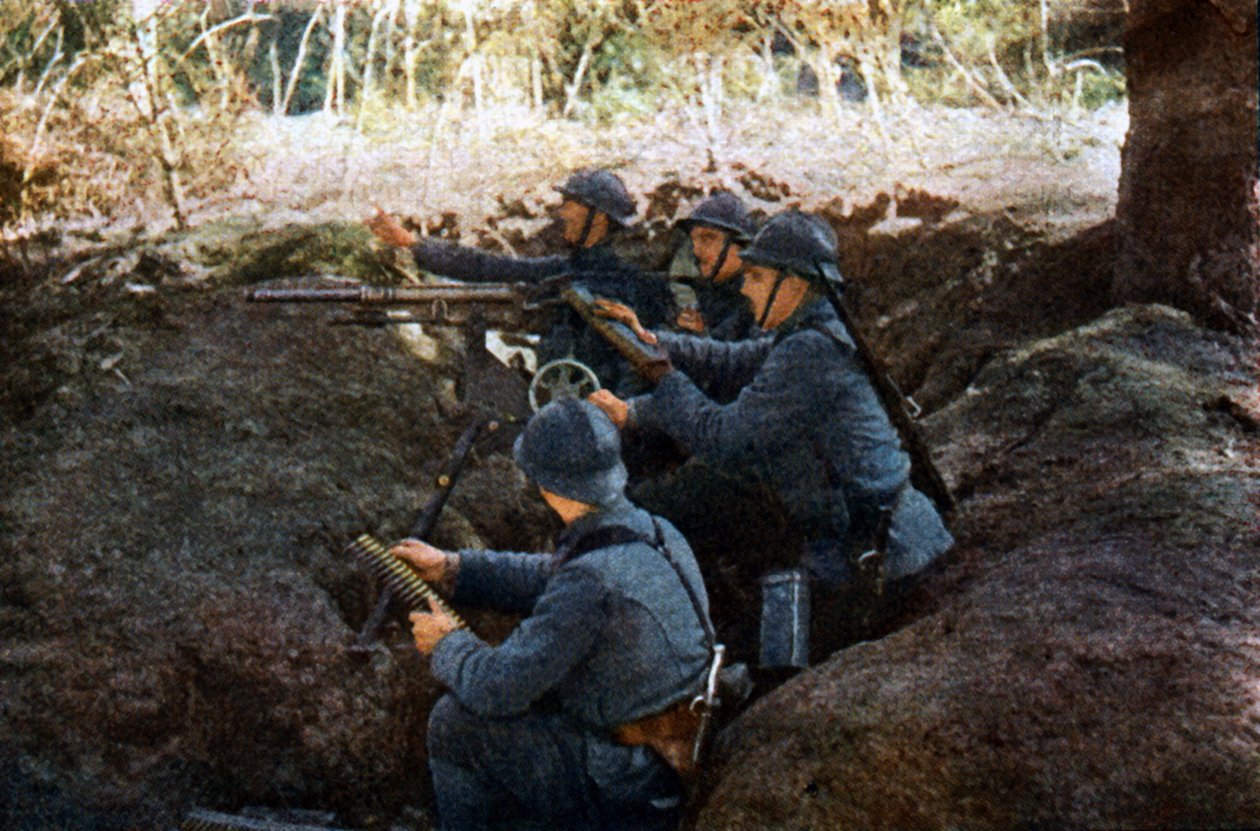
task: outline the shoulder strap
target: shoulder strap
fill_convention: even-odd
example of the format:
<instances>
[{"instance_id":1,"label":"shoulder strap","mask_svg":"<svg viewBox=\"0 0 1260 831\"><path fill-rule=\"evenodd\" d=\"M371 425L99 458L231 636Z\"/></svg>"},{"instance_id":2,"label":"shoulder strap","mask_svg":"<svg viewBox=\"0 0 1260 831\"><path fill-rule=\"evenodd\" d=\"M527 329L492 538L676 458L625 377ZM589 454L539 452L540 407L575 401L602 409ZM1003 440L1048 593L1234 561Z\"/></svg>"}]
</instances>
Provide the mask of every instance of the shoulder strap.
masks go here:
<instances>
[{"instance_id":1,"label":"shoulder strap","mask_svg":"<svg viewBox=\"0 0 1260 831\"><path fill-rule=\"evenodd\" d=\"M570 562L588 553L606 547L637 542L645 544L661 553L674 571L687 594L697 618L705 634L706 646L711 652L716 642L716 634L695 590L684 574L665 541L663 529L657 519L653 516L654 538L650 538L625 526L615 525L601 527L575 540L560 553L562 562Z\"/></svg>"},{"instance_id":2,"label":"shoulder strap","mask_svg":"<svg viewBox=\"0 0 1260 831\"><path fill-rule=\"evenodd\" d=\"M655 540L651 543L662 555L674 570L686 592L699 622L705 634L706 646L711 653L716 643L716 635L711 622L703 607L695 590L684 574L680 565L674 557L665 541L663 530L657 518L653 516L652 520L656 535Z\"/></svg>"},{"instance_id":3,"label":"shoulder strap","mask_svg":"<svg viewBox=\"0 0 1260 831\"><path fill-rule=\"evenodd\" d=\"M574 540L560 552L560 559L564 562L569 562L593 551L607 547L635 542L642 542L652 546L654 541L625 526L611 525L596 529Z\"/></svg>"}]
</instances>

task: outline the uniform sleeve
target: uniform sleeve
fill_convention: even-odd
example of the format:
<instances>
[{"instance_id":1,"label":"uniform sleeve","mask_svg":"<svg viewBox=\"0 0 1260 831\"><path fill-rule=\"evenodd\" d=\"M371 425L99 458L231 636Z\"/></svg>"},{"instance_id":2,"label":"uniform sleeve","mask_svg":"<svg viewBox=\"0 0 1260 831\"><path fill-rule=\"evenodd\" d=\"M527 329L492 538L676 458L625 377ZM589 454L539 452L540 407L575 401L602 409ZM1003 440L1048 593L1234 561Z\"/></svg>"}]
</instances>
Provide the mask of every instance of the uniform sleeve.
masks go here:
<instances>
[{"instance_id":1,"label":"uniform sleeve","mask_svg":"<svg viewBox=\"0 0 1260 831\"><path fill-rule=\"evenodd\" d=\"M525 258L494 254L442 240L422 239L410 249L419 269L438 275L469 282L535 282L561 273L569 269L569 259L558 255L543 257Z\"/></svg>"},{"instance_id":2,"label":"uniform sleeve","mask_svg":"<svg viewBox=\"0 0 1260 831\"><path fill-rule=\"evenodd\" d=\"M746 385L753 379L773 347L773 339L769 336L729 342L701 336L656 331L659 343L666 349L674 366L711 387L737 389Z\"/></svg>"},{"instance_id":3,"label":"uniform sleeve","mask_svg":"<svg viewBox=\"0 0 1260 831\"><path fill-rule=\"evenodd\" d=\"M814 434L835 404L826 363L828 345L818 333L807 333L782 340L766 358L754 378L730 404L720 405L707 398L685 374L673 371L662 380L653 393L631 401L631 421L638 426L654 427L669 435L694 454L716 464L742 465L774 458L776 453L805 436ZM744 345L715 343L716 347L738 348Z\"/></svg>"},{"instance_id":4,"label":"uniform sleeve","mask_svg":"<svg viewBox=\"0 0 1260 831\"><path fill-rule=\"evenodd\" d=\"M483 607L511 613L527 614L533 607L552 572L553 556L545 554L526 554L490 551L461 551L452 600L457 603Z\"/></svg>"},{"instance_id":5,"label":"uniform sleeve","mask_svg":"<svg viewBox=\"0 0 1260 831\"><path fill-rule=\"evenodd\" d=\"M556 573L540 596L531 615L522 621L507 639L497 646L490 646L467 630L459 630L441 639L432 655L432 672L467 709L486 717L503 717L523 713L534 702L561 682L571 668L585 657L606 626L605 588L596 575L577 568L566 568Z\"/></svg>"},{"instance_id":6,"label":"uniform sleeve","mask_svg":"<svg viewBox=\"0 0 1260 831\"><path fill-rule=\"evenodd\" d=\"M730 341L743 340L749 337L750 331L755 331L756 327L750 315L736 311L720 319L710 328L708 333L711 338L721 341Z\"/></svg>"}]
</instances>

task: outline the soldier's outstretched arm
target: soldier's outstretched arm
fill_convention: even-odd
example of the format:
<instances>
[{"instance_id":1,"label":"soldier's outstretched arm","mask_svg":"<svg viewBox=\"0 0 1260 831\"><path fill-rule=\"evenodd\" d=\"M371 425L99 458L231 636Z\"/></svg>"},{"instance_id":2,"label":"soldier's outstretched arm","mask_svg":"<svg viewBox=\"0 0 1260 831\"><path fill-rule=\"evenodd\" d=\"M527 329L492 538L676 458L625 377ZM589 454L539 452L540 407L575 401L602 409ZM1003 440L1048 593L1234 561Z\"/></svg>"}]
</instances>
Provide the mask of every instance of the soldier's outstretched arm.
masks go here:
<instances>
[{"instance_id":1,"label":"soldier's outstretched arm","mask_svg":"<svg viewBox=\"0 0 1260 831\"><path fill-rule=\"evenodd\" d=\"M494 254L444 240L420 239L410 249L417 266L427 272L467 282L535 282L561 274L569 268L569 258L558 255L530 258Z\"/></svg>"},{"instance_id":2,"label":"soldier's outstretched arm","mask_svg":"<svg viewBox=\"0 0 1260 831\"><path fill-rule=\"evenodd\" d=\"M604 586L596 576L579 568L568 568L556 573L530 613L499 646L490 646L465 629L456 631L441 639L432 653L432 674L450 689L455 698L470 711L489 717L507 717L525 712L529 706L558 684L568 671L587 654L598 637L605 637Z\"/></svg>"},{"instance_id":3,"label":"soldier's outstretched arm","mask_svg":"<svg viewBox=\"0 0 1260 831\"><path fill-rule=\"evenodd\" d=\"M741 387L751 382L773 347L773 339L769 336L759 337L736 341L721 341L713 338L677 333L657 332L658 342L666 350L672 363L691 377L735 388Z\"/></svg>"},{"instance_id":4,"label":"soldier's outstretched arm","mask_svg":"<svg viewBox=\"0 0 1260 831\"><path fill-rule=\"evenodd\" d=\"M525 554L510 552L469 550L459 552L459 562L452 599L456 603L522 614L528 613L545 587L552 570L553 556L546 554Z\"/></svg>"},{"instance_id":5,"label":"soldier's outstretched arm","mask_svg":"<svg viewBox=\"0 0 1260 831\"><path fill-rule=\"evenodd\" d=\"M629 421L634 425L654 427L668 434L691 452L713 463L739 465L771 459L786 446L815 433L826 417L835 394L830 373L825 371L827 351L831 347L821 334L783 340L765 359L752 381L743 388L734 402L723 405L710 400L685 374L674 372L664 377L653 393L630 400Z\"/></svg>"}]
</instances>

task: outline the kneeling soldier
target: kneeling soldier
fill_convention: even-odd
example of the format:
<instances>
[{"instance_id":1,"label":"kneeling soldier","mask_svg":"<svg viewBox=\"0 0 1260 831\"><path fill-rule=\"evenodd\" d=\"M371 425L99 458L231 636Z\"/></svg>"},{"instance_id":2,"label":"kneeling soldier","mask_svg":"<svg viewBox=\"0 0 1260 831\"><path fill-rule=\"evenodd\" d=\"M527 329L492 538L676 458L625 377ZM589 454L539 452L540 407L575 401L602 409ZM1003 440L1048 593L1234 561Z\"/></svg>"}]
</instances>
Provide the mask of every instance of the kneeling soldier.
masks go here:
<instances>
[{"instance_id":1,"label":"kneeling soldier","mask_svg":"<svg viewBox=\"0 0 1260 831\"><path fill-rule=\"evenodd\" d=\"M690 548L673 526L633 506L622 493L627 474L620 458L619 435L610 420L588 401L564 400L541 409L515 444L516 461L567 525L553 555L471 551L446 553L411 539L392 549L428 579L453 581L453 600L528 615L501 645L491 646L438 613L411 616L418 650L432 656L432 674L451 691L436 704L429 721L428 748L442 829L518 828L647 829L672 827L677 821L682 779L666 758L686 774L692 751L692 700L705 686L713 646L706 591Z\"/></svg>"},{"instance_id":2,"label":"kneeling soldier","mask_svg":"<svg viewBox=\"0 0 1260 831\"><path fill-rule=\"evenodd\" d=\"M883 575L891 582L921 572L954 543L932 501L909 483L911 461L857 353L856 345L827 296L839 279L834 236L817 218L792 210L770 219L742 253L745 269L742 292L749 300L758 325L773 336L732 342L677 336L661 339L673 364L683 370L664 373L653 393L624 402L603 389L590 397L620 426L627 424L659 429L713 467L766 485L806 538L803 557L813 584L825 592L824 600L843 599L856 584L858 557L875 549L884 554ZM763 583L762 666L804 666L806 634L795 630L809 612L804 574L785 571ZM735 401L722 405L705 396L688 375L712 384L733 379L741 389ZM820 634L831 640L846 610L842 607L824 621Z\"/></svg>"}]
</instances>

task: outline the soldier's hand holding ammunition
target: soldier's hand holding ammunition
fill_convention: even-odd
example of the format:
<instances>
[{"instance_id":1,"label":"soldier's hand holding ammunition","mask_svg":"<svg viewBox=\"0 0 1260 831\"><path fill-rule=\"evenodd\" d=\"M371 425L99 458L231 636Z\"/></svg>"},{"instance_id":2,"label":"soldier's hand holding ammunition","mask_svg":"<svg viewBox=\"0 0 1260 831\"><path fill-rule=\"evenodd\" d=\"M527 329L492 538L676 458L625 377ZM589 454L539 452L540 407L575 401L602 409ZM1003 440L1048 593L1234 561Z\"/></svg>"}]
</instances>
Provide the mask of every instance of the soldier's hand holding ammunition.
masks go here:
<instances>
[{"instance_id":1,"label":"soldier's hand holding ammunition","mask_svg":"<svg viewBox=\"0 0 1260 831\"><path fill-rule=\"evenodd\" d=\"M414 245L418 239L416 235L401 225L396 219L377 207L374 215L365 220L365 223L380 242L391 246L408 248Z\"/></svg>"},{"instance_id":2,"label":"soldier's hand holding ammunition","mask_svg":"<svg viewBox=\"0 0 1260 831\"><path fill-rule=\"evenodd\" d=\"M619 430L624 429L628 421L628 404L606 389L601 389L589 395L588 400L602 410L610 419Z\"/></svg>"},{"instance_id":3,"label":"soldier's hand holding ammunition","mask_svg":"<svg viewBox=\"0 0 1260 831\"><path fill-rule=\"evenodd\" d=\"M400 541L389 550L392 555L412 566L422 579L432 583L441 581L446 575L448 566L448 557L447 553L420 540L411 538Z\"/></svg>"},{"instance_id":4,"label":"soldier's hand holding ammunition","mask_svg":"<svg viewBox=\"0 0 1260 831\"><path fill-rule=\"evenodd\" d=\"M633 309L624 304L603 298L596 298L594 311L598 315L620 322L629 327L640 340L650 345L656 345L657 337L651 332L643 327Z\"/></svg>"},{"instance_id":5,"label":"soldier's hand holding ammunition","mask_svg":"<svg viewBox=\"0 0 1260 831\"><path fill-rule=\"evenodd\" d=\"M441 610L431 598L429 601L431 612L412 612L409 617L412 624L413 637L417 648L423 655L429 656L440 640L458 628L454 621Z\"/></svg>"}]
</instances>

